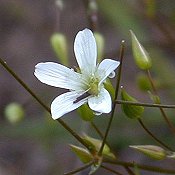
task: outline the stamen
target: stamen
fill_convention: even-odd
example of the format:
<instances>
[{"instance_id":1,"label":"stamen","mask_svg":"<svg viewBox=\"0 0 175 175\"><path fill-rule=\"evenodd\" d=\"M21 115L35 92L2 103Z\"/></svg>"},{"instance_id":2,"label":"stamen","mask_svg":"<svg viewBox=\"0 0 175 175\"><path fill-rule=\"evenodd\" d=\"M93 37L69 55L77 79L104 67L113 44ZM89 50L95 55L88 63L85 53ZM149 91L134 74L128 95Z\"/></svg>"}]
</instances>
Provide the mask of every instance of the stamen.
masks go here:
<instances>
[{"instance_id":1,"label":"stamen","mask_svg":"<svg viewBox=\"0 0 175 175\"><path fill-rule=\"evenodd\" d=\"M73 101L74 104L77 103L83 99L91 95L91 94L88 93L88 91L84 93L80 96L78 97L77 97L75 101Z\"/></svg>"}]
</instances>

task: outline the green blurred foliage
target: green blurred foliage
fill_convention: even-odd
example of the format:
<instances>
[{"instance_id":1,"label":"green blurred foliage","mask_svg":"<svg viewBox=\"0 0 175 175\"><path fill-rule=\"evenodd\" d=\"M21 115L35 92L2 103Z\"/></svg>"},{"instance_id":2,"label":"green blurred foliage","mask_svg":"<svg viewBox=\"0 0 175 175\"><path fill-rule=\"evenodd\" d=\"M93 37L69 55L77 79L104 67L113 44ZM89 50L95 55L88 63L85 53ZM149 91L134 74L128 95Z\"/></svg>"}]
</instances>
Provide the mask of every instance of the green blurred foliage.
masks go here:
<instances>
[{"instance_id":1,"label":"green blurred foliage","mask_svg":"<svg viewBox=\"0 0 175 175\"><path fill-rule=\"evenodd\" d=\"M5 108L4 113L7 120L8 121L12 124L16 124L22 121L24 118L25 113L23 108L19 103L15 102L8 104Z\"/></svg>"}]
</instances>

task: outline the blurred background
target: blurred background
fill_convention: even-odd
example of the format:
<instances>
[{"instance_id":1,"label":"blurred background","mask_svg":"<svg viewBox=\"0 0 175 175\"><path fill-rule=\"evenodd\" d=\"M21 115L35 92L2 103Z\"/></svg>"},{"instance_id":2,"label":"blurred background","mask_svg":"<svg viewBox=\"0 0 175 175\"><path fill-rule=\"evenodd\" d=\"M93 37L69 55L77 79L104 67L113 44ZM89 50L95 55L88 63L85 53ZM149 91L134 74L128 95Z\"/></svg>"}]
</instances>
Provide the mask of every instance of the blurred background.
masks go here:
<instances>
[{"instance_id":1,"label":"blurred background","mask_svg":"<svg viewBox=\"0 0 175 175\"><path fill-rule=\"evenodd\" d=\"M62 33L67 39L68 49L69 66L73 67L77 65L73 51L73 44L75 36L79 30L86 28L90 28L98 32L104 37L105 43L104 58L119 58L119 52L120 42L123 38L126 42L125 52L121 83L130 94L142 102L152 102L149 97L148 93L141 87L139 78L143 75L142 71L138 69L133 60L129 30L132 29L141 43L142 43L150 54L153 62L153 66L151 71L158 85L159 93L163 104L175 104L175 81L174 77L175 73L175 4L173 0L97 0L97 9L89 8L88 1L78 0L62 0L64 1L46 0L39 1L31 0L0 0L0 57L4 59L7 63L46 104L50 105L51 101L63 91L58 88L50 87L39 82L33 75L35 65L39 62L51 61L60 62L51 45L50 40L53 33L58 32ZM71 170L81 166L81 164L75 155L71 152L68 144L72 143L78 145L77 141L56 121L53 121L49 115L15 80L1 65L0 68L0 175L49 175L56 174L60 175ZM131 149L128 145L152 144L156 145L155 141L150 138L141 127L137 121L129 119L121 112L120 105L118 105L108 140L117 154L120 160L129 161L135 161L139 163L158 166L173 169L175 162L172 160L154 161ZM158 109L146 108L143 118L144 123L163 141L175 148L174 136L167 126ZM80 133L83 132L82 121L76 112L72 112L63 118L70 126ZM10 118L11 115L8 108L11 103L19 104L18 108L20 117L17 121ZM107 117L96 116L94 121L100 129L104 129L109 118ZM168 116L172 123L175 123L175 119L174 110L166 110ZM92 136L98 137L90 126L86 131ZM100 170L95 174L101 174L105 175L110 173L104 170ZM126 174L124 169L117 166L113 168ZM159 174L143 171L142 174ZM93 20L95 25L91 25ZM12 109L12 118L14 114ZM81 174L87 174L86 171Z\"/></svg>"}]
</instances>

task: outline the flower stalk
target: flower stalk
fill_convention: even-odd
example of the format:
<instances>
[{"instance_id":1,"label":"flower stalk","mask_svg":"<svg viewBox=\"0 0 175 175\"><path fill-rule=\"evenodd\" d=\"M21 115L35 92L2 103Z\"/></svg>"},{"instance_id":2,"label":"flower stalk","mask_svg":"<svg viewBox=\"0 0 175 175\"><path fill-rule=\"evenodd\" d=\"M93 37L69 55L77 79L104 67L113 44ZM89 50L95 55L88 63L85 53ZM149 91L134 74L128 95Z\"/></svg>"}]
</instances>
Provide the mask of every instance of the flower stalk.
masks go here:
<instances>
[{"instance_id":1,"label":"flower stalk","mask_svg":"<svg viewBox=\"0 0 175 175\"><path fill-rule=\"evenodd\" d=\"M66 175L72 175L82 171L90 167L94 162L92 162L94 161L90 162L81 167L74 170L70 172L66 173L63 174Z\"/></svg>"},{"instance_id":2,"label":"flower stalk","mask_svg":"<svg viewBox=\"0 0 175 175\"><path fill-rule=\"evenodd\" d=\"M147 171L152 172L162 173L163 175L163 173L170 174L175 174L175 170L171 169L162 168L160 167L152 166L144 165L133 162L128 162L120 161L116 160L118 161L106 160L108 161L104 161L106 162L104 163L117 165L130 167L135 168L133 167L137 166L137 168Z\"/></svg>"},{"instance_id":3,"label":"flower stalk","mask_svg":"<svg viewBox=\"0 0 175 175\"><path fill-rule=\"evenodd\" d=\"M118 104L125 104L139 106L150 107L159 108L159 107L163 108L167 108L174 109L175 107L175 105L171 105L159 104L153 104L149 103L137 102L128 101L120 100L116 100L115 103Z\"/></svg>"},{"instance_id":4,"label":"flower stalk","mask_svg":"<svg viewBox=\"0 0 175 175\"><path fill-rule=\"evenodd\" d=\"M141 119L138 119L138 121L144 130L156 141L161 145L171 151L172 151L172 148L171 148L159 139L147 128Z\"/></svg>"},{"instance_id":5,"label":"flower stalk","mask_svg":"<svg viewBox=\"0 0 175 175\"><path fill-rule=\"evenodd\" d=\"M120 52L120 64L118 72L118 76L116 84L115 95L114 101L116 101L118 96L118 94L120 83L121 75L122 67L124 52L124 47L125 49L124 45L125 41L123 40L121 41ZM108 135L112 122L114 115L116 104L117 103L113 103L111 114L107 127L103 140L101 147L98 153L98 155L101 155L106 141Z\"/></svg>"},{"instance_id":6,"label":"flower stalk","mask_svg":"<svg viewBox=\"0 0 175 175\"><path fill-rule=\"evenodd\" d=\"M175 128L171 121L170 121L163 108L160 106L159 109L165 121L173 134L175 135ZM156 87L155 88L154 82L152 78L151 74L149 70L145 71L147 72L147 75L153 90L154 94L159 97L158 94ZM160 99L159 98L159 103L161 103Z\"/></svg>"}]
</instances>

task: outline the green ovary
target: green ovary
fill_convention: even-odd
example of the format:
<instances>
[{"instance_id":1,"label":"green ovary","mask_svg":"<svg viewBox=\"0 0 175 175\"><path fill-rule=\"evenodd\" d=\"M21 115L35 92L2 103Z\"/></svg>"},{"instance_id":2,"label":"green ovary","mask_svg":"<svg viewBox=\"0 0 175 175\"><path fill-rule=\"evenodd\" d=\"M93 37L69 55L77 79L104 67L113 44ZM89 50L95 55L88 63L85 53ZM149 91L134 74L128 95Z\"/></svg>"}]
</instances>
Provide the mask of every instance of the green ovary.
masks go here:
<instances>
[{"instance_id":1,"label":"green ovary","mask_svg":"<svg viewBox=\"0 0 175 175\"><path fill-rule=\"evenodd\" d=\"M89 83L89 91L88 92L93 95L97 96L99 92L98 83L99 85L99 80L97 78L93 77L91 77Z\"/></svg>"}]
</instances>

